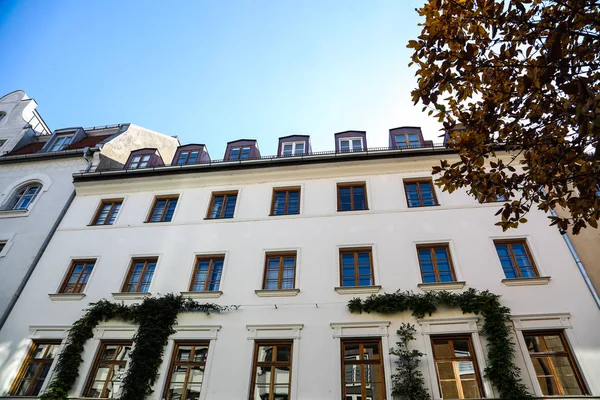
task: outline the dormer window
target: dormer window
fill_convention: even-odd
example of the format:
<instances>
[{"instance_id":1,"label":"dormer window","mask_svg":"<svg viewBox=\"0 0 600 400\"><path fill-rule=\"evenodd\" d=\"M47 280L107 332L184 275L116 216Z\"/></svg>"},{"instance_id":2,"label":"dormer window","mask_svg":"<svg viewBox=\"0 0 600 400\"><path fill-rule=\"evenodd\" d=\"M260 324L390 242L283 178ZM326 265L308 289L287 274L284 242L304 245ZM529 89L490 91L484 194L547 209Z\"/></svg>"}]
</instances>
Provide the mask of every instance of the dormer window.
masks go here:
<instances>
[{"instance_id":1,"label":"dormer window","mask_svg":"<svg viewBox=\"0 0 600 400\"><path fill-rule=\"evenodd\" d=\"M199 156L199 151L197 150L193 150L195 151L182 151L179 155L178 159L177 160L177 165L195 164Z\"/></svg>"},{"instance_id":2,"label":"dormer window","mask_svg":"<svg viewBox=\"0 0 600 400\"><path fill-rule=\"evenodd\" d=\"M54 152L55 151L60 151L67 147L71 142L73 137L74 136L58 136L54 141L50 149L50 151Z\"/></svg>"},{"instance_id":3,"label":"dormer window","mask_svg":"<svg viewBox=\"0 0 600 400\"><path fill-rule=\"evenodd\" d=\"M138 156L134 156L129 165L129 168L132 169L144 168L147 167L149 160L150 162L151 155L142 155Z\"/></svg>"},{"instance_id":4,"label":"dormer window","mask_svg":"<svg viewBox=\"0 0 600 400\"><path fill-rule=\"evenodd\" d=\"M421 144L419 134L415 133L401 133L395 135L395 142L397 148L418 148Z\"/></svg>"},{"instance_id":5,"label":"dormer window","mask_svg":"<svg viewBox=\"0 0 600 400\"><path fill-rule=\"evenodd\" d=\"M288 143L283 143L282 148L282 155L285 156L300 155L305 154L305 142L286 142Z\"/></svg>"},{"instance_id":6,"label":"dormer window","mask_svg":"<svg viewBox=\"0 0 600 400\"><path fill-rule=\"evenodd\" d=\"M251 148L250 146L239 146L237 147L231 147L229 159L230 161L241 160L245 160L249 159Z\"/></svg>"},{"instance_id":7,"label":"dormer window","mask_svg":"<svg viewBox=\"0 0 600 400\"><path fill-rule=\"evenodd\" d=\"M340 151L343 152L358 152L363 151L363 143L362 138L345 138L339 140L340 146Z\"/></svg>"}]
</instances>

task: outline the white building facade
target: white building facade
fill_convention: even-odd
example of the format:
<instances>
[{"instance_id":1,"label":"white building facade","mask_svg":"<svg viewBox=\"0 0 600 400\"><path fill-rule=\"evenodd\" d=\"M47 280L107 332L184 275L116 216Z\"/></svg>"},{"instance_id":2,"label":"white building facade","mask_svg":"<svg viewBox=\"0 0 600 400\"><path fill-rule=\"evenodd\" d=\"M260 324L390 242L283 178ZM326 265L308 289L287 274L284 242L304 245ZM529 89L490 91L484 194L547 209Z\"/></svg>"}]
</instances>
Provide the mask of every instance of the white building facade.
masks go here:
<instances>
[{"instance_id":1,"label":"white building facade","mask_svg":"<svg viewBox=\"0 0 600 400\"><path fill-rule=\"evenodd\" d=\"M534 211L519 229L503 232L495 225L498 203L482 204L462 192L444 193L431 183L430 168L443 158L451 160L457 156L442 147L427 145L407 129L405 140L391 142L393 149L368 152L353 141L364 137L360 131L336 135L336 153L314 155L302 144L303 152L266 159L240 156L254 151L248 141L230 142L224 162L188 162L192 154L175 153L171 166L84 173L74 176L77 194L0 334L0 395L19 399L19 392L34 396L49 383L59 350L72 323L82 316L87 304L103 299L132 304L145 297L175 293L222 305L238 305L239 309L220 314L181 313L167 347L151 399L298 399L391 400L394 359L388 352L396 343L396 331L403 322L415 324L418 336L411 346L425 353L421 366L431 398L498 398L498 391L482 373L486 365L486 337L479 334L483 317L446 308L417 321L409 312L389 315L349 313L347 305L349 299L398 290L422 293L433 290L463 291L472 288L499 294L512 313L511 327L516 348L514 363L522 369L522 380L534 395L582 398L600 395L600 314L562 237L549 223L545 215ZM118 374L108 377L104 355L127 354L137 327L117 321L102 323L86 344L77 382L69 394L76 398L118 396ZM24 381L24 367L35 362L31 348L47 352L47 370L37 388ZM127 368L125 357L119 359L119 369Z\"/></svg>"}]
</instances>

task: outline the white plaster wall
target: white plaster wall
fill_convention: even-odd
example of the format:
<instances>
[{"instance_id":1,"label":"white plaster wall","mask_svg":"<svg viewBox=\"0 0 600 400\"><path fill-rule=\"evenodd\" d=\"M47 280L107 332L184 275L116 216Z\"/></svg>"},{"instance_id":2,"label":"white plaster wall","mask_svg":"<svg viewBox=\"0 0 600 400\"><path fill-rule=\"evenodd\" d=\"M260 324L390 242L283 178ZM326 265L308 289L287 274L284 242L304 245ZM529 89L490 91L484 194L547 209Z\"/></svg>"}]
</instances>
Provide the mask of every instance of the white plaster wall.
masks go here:
<instances>
[{"instance_id":1,"label":"white plaster wall","mask_svg":"<svg viewBox=\"0 0 600 400\"><path fill-rule=\"evenodd\" d=\"M505 233L495 226L498 204L481 205L463 193L436 193L441 206L408 209L401 179L429 175L431 160L404 159L398 160L276 168L260 170L181 175L77 184L78 194L0 336L0 395L8 390L33 334L31 325L68 326L81 315L86 304L119 292L132 256L153 255L160 257L150 290L154 295L187 290L196 253L226 253L220 298L206 300L225 305L241 305L239 310L220 315L181 315L179 325L220 325L216 340L211 341L212 350L202 397L211 400L244 399L249 395L253 346L245 325L262 324L304 324L294 345L298 347L297 362L292 373L296 388L294 400L340 399L341 395L340 346L330 323L388 321L383 353L396 342L395 331L403 321L417 323L408 313L393 315L355 315L348 312L345 304L355 295L339 295L333 288L339 285L338 246L373 246L376 283L382 285L381 293L402 290L420 291L417 286L421 281L414 243L448 241L459 280L466 280L466 286L497 293L514 314L569 313L569 339L591 392L600 396L600 315L561 236L549 226L545 215L534 211L525 226ZM501 282L504 276L492 242L493 238L526 237L541 275L552 277L548 285L508 287ZM298 254L296 287L301 291L296 297L270 298L258 297L253 290L261 288L265 251L297 249ZM47 294L56 292L73 258L99 258L81 301L51 301ZM370 211L336 212L336 182L366 181ZM301 185L301 215L268 217L273 186ZM212 190L240 190L234 220L204 220ZM177 210L171 223L144 223L155 194L180 194ZM102 198L125 197L115 226L88 226ZM88 341L74 396L81 394L99 339ZM153 398L160 398L173 343L169 344ZM423 368L430 390L437 395L436 380L429 372L431 360L424 359ZM441 310L430 318L463 317L458 310ZM517 354L516 363L522 367L525 384L531 385L522 353ZM428 337L419 334L414 346L424 351L429 347ZM393 360L385 356L389 392L389 376L393 371Z\"/></svg>"}]
</instances>

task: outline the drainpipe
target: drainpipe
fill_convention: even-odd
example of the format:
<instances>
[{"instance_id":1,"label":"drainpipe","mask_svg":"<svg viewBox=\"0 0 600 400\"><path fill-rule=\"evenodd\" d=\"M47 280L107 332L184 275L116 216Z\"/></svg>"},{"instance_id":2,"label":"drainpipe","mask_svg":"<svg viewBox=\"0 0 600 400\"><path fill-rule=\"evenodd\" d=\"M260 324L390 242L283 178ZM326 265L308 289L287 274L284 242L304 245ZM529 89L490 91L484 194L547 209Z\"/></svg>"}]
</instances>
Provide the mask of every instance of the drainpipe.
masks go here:
<instances>
[{"instance_id":1,"label":"drainpipe","mask_svg":"<svg viewBox=\"0 0 600 400\"><path fill-rule=\"evenodd\" d=\"M75 190L73 190L57 218L27 271L17 290L13 296L6 310L0 319L0 330L2 329L15 305L20 297L33 272L52 238L63 219L75 196ZM96 147L92 148L88 147L84 149L83 158L88 162L85 172L89 172L91 170L93 153L100 149Z\"/></svg>"}]
</instances>

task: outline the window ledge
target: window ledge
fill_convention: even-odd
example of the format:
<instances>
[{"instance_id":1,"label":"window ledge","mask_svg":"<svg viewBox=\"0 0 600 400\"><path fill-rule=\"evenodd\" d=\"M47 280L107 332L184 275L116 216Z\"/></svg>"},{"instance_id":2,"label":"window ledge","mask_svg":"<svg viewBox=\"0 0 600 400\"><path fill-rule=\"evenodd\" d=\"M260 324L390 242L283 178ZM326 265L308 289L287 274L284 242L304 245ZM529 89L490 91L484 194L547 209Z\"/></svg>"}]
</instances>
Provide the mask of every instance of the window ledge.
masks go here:
<instances>
[{"instance_id":1,"label":"window ledge","mask_svg":"<svg viewBox=\"0 0 600 400\"><path fill-rule=\"evenodd\" d=\"M53 294L48 294L49 298L53 301L77 301L83 299L86 295L83 293L57 293Z\"/></svg>"},{"instance_id":2,"label":"window ledge","mask_svg":"<svg viewBox=\"0 0 600 400\"><path fill-rule=\"evenodd\" d=\"M182 291L181 294L185 297L194 299L205 298L216 298L220 297L223 293L222 291L206 291L202 292L194 291Z\"/></svg>"},{"instance_id":3,"label":"window ledge","mask_svg":"<svg viewBox=\"0 0 600 400\"><path fill-rule=\"evenodd\" d=\"M26 210L0 210L0 219L5 218L25 217L29 215L29 211L28 209Z\"/></svg>"},{"instance_id":4,"label":"window ledge","mask_svg":"<svg viewBox=\"0 0 600 400\"><path fill-rule=\"evenodd\" d=\"M371 286L355 286L339 287L335 287L335 291L339 294L372 294L377 293L381 290L381 285L375 285Z\"/></svg>"},{"instance_id":5,"label":"window ledge","mask_svg":"<svg viewBox=\"0 0 600 400\"><path fill-rule=\"evenodd\" d=\"M507 286L521 286L540 285L544 285L548 284L551 278L549 275L545 277L525 278L519 278L503 279L502 282Z\"/></svg>"},{"instance_id":6,"label":"window ledge","mask_svg":"<svg viewBox=\"0 0 600 400\"><path fill-rule=\"evenodd\" d=\"M264 290L255 290L256 295L260 297L286 297L295 296L299 293L300 289L282 289L270 290L266 290L262 289Z\"/></svg>"},{"instance_id":7,"label":"window ledge","mask_svg":"<svg viewBox=\"0 0 600 400\"><path fill-rule=\"evenodd\" d=\"M112 293L113 298L116 300L135 300L142 299L151 295L151 293L149 292L120 292L118 293Z\"/></svg>"},{"instance_id":8,"label":"window ledge","mask_svg":"<svg viewBox=\"0 0 600 400\"><path fill-rule=\"evenodd\" d=\"M462 289L465 285L466 281L457 281L453 282L446 282L426 283L422 283L417 285L421 290L426 291L449 290L455 290Z\"/></svg>"}]
</instances>

